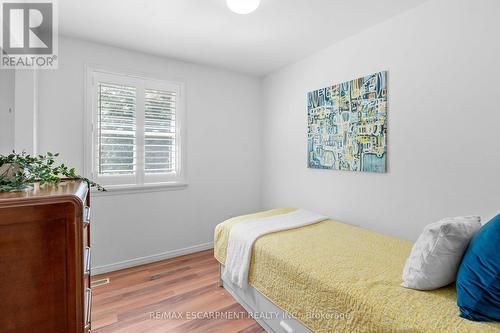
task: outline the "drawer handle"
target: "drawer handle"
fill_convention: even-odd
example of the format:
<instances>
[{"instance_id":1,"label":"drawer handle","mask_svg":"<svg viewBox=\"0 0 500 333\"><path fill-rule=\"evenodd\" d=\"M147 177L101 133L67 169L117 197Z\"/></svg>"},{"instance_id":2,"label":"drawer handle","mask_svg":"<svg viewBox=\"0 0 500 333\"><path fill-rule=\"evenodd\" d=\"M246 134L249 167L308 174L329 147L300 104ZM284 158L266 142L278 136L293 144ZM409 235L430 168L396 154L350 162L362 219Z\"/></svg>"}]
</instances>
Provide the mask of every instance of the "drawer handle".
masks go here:
<instances>
[{"instance_id":1,"label":"drawer handle","mask_svg":"<svg viewBox=\"0 0 500 333\"><path fill-rule=\"evenodd\" d=\"M91 265L91 248L87 246L86 248L85 246L84 261L84 274L86 274L90 275Z\"/></svg>"},{"instance_id":2,"label":"drawer handle","mask_svg":"<svg viewBox=\"0 0 500 333\"><path fill-rule=\"evenodd\" d=\"M90 325L91 320L91 316L92 298L92 291L90 288L86 288L86 295L84 311L85 322L85 326Z\"/></svg>"},{"instance_id":3,"label":"drawer handle","mask_svg":"<svg viewBox=\"0 0 500 333\"><path fill-rule=\"evenodd\" d=\"M88 226L90 223L91 216L91 212L90 207L86 206L83 211L83 219L84 227Z\"/></svg>"}]
</instances>

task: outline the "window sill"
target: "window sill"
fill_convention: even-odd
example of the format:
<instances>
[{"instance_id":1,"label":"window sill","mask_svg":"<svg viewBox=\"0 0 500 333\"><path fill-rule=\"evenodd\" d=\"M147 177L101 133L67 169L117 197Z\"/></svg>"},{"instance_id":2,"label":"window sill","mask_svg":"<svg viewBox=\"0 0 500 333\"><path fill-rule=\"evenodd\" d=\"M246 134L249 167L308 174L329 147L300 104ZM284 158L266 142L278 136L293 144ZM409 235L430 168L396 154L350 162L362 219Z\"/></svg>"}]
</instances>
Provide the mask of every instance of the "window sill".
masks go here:
<instances>
[{"instance_id":1,"label":"window sill","mask_svg":"<svg viewBox=\"0 0 500 333\"><path fill-rule=\"evenodd\" d=\"M107 196L144 193L153 192L167 191L180 190L187 188L188 184L184 182L170 182L166 183L162 183L139 185L114 185L104 186L107 190L104 192L97 191L94 187L92 190L92 194L94 197Z\"/></svg>"}]
</instances>

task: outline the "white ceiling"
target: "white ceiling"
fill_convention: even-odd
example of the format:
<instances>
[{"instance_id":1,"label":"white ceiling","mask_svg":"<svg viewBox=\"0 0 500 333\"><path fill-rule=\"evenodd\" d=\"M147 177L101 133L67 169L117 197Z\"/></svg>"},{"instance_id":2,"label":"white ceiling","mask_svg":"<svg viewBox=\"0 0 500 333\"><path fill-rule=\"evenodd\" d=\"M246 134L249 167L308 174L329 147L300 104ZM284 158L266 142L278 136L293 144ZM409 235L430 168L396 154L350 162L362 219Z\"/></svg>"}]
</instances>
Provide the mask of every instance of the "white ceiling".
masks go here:
<instances>
[{"instance_id":1,"label":"white ceiling","mask_svg":"<svg viewBox=\"0 0 500 333\"><path fill-rule=\"evenodd\" d=\"M226 0L59 0L59 25L61 34L152 54L180 59L197 63L212 65L255 75L264 75L286 65L294 62L316 51L418 5L427 0L262 0L261 5L255 12L247 15L234 14L224 5Z\"/></svg>"}]
</instances>

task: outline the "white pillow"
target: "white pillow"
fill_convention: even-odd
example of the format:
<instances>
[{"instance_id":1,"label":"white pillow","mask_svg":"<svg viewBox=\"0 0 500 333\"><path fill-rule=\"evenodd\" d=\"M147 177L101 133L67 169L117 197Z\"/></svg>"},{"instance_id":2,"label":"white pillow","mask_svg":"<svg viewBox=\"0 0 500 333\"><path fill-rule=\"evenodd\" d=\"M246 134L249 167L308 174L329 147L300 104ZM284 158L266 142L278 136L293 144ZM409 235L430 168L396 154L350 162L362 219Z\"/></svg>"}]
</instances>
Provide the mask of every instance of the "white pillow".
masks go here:
<instances>
[{"instance_id":1,"label":"white pillow","mask_svg":"<svg viewBox=\"0 0 500 333\"><path fill-rule=\"evenodd\" d=\"M431 290L439 288L449 284L455 281L456 273L463 255L471 239L481 226L480 220L480 216L465 216L461 217L446 218L426 226L414 245L405 265L403 273L403 281L402 286L408 288L422 290Z\"/></svg>"}]
</instances>

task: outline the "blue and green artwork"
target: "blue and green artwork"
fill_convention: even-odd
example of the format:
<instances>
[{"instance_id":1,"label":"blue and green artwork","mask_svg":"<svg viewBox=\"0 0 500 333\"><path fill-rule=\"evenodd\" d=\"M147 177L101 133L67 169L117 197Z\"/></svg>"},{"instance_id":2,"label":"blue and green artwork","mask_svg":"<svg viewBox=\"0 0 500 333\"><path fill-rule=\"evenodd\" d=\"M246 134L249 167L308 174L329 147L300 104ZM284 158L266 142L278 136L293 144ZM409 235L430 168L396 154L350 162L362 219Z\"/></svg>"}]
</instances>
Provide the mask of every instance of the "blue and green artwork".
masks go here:
<instances>
[{"instance_id":1,"label":"blue and green artwork","mask_svg":"<svg viewBox=\"0 0 500 333\"><path fill-rule=\"evenodd\" d=\"M387 140L387 72L384 71L307 93L308 113L308 167L312 168L372 172L386 172Z\"/></svg>"}]
</instances>

